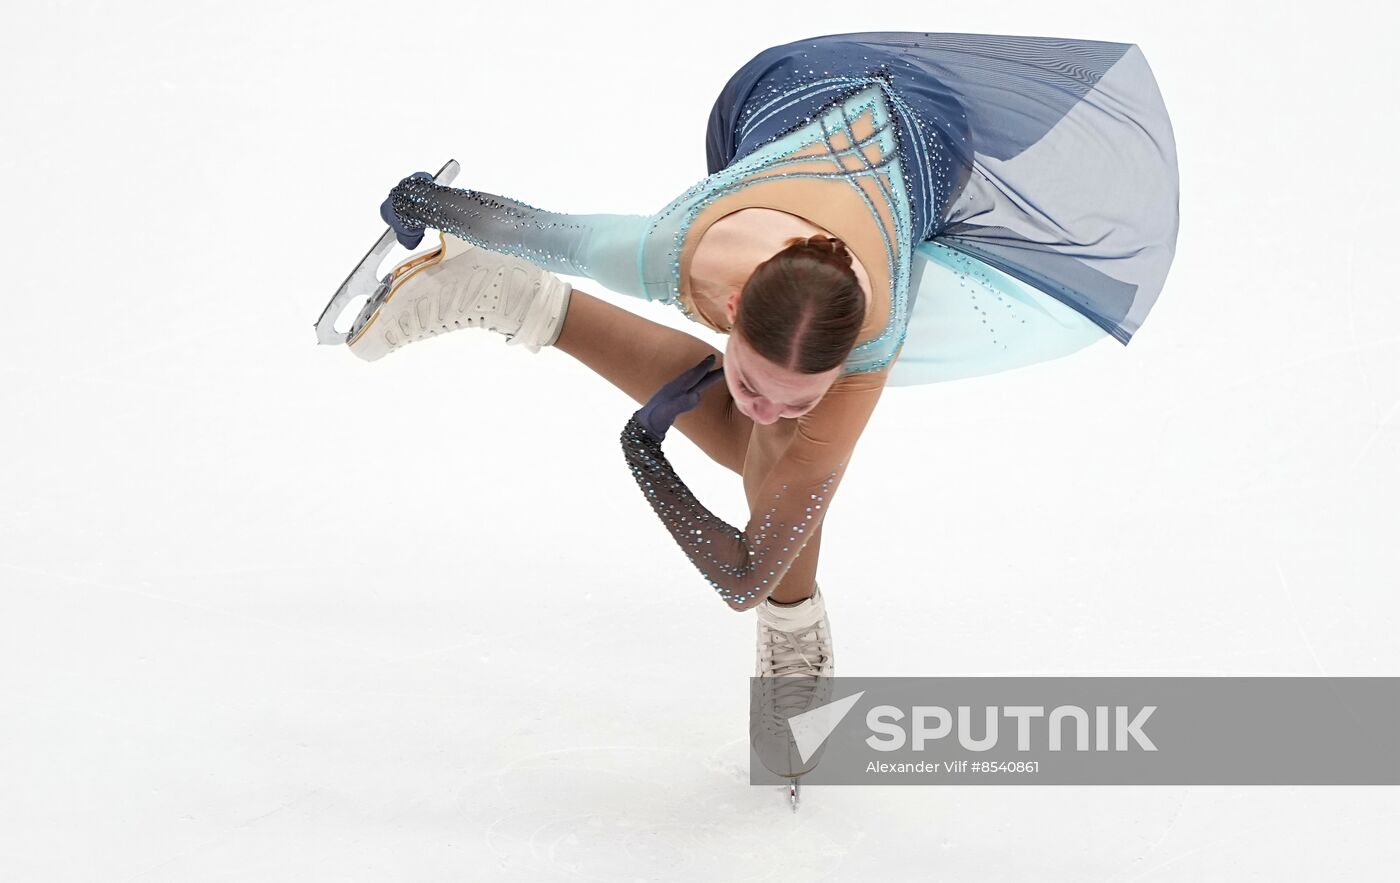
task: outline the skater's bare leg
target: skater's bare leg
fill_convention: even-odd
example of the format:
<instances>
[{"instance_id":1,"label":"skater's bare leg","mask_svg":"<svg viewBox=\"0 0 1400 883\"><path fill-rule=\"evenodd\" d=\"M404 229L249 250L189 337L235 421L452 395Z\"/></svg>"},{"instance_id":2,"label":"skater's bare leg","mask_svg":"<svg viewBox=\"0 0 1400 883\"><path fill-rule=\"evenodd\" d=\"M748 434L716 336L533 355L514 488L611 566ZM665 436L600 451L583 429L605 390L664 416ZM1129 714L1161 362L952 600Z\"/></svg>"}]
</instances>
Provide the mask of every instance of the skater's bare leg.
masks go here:
<instances>
[{"instance_id":1,"label":"skater's bare leg","mask_svg":"<svg viewBox=\"0 0 1400 883\"><path fill-rule=\"evenodd\" d=\"M637 315L575 288L571 295L564 326L553 346L588 366L634 400L639 406L646 403L661 387L712 354L721 362L723 353L696 337ZM741 475L754 423L735 408L726 384L721 382L709 386L697 407L680 415L673 425L717 463Z\"/></svg>"}]
</instances>

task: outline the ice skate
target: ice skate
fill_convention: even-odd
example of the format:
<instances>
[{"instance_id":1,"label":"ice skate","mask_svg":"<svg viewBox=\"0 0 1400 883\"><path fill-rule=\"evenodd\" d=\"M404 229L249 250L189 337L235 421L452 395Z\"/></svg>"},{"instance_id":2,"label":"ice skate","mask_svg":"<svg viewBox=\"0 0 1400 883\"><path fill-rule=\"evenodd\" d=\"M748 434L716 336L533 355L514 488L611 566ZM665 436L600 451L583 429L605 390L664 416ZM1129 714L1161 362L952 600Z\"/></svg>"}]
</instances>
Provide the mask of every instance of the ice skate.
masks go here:
<instances>
[{"instance_id":1,"label":"ice skate","mask_svg":"<svg viewBox=\"0 0 1400 883\"><path fill-rule=\"evenodd\" d=\"M833 691L834 659L829 626L819 585L813 596L792 607L779 607L766 601L758 606L756 670L757 712L751 725L751 743L763 766L776 775L791 779L788 796L794 812L798 807L799 777L815 768L822 754L821 748L803 761L787 719L830 702Z\"/></svg>"},{"instance_id":2,"label":"ice skate","mask_svg":"<svg viewBox=\"0 0 1400 883\"><path fill-rule=\"evenodd\" d=\"M414 255L398 264L386 277L377 278L377 269L398 238L389 228L345 280L315 325L320 344L347 344L358 357L372 362L411 342L466 327L488 328L505 336L509 344L522 345L533 352L553 343L560 333L572 288L559 277L523 259L475 246L460 238L439 232L439 246L428 252ZM334 323L346 306L359 295L368 298L348 332L335 331ZM445 185L455 177L459 165L450 160L432 180Z\"/></svg>"},{"instance_id":3,"label":"ice skate","mask_svg":"<svg viewBox=\"0 0 1400 883\"><path fill-rule=\"evenodd\" d=\"M380 296L369 299L351 329L347 343L354 354L372 362L406 344L462 328L486 328L506 336L508 344L523 345L533 352L554 342L561 329L572 287L557 276L522 259L477 247L455 236L439 233L441 244L436 250L405 260L389 274Z\"/></svg>"}]
</instances>

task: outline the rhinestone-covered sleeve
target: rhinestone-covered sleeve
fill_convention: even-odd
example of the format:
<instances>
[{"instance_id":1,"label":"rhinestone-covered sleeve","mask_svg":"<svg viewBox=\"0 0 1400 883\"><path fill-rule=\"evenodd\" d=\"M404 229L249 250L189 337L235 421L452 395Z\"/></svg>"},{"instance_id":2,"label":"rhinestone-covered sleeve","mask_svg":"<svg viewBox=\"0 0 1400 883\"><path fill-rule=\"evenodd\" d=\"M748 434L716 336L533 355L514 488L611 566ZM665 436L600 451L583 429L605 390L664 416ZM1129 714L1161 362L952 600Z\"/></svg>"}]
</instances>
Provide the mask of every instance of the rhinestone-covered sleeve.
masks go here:
<instances>
[{"instance_id":1,"label":"rhinestone-covered sleeve","mask_svg":"<svg viewBox=\"0 0 1400 883\"><path fill-rule=\"evenodd\" d=\"M646 298L637 259L650 222L647 216L612 214L565 214L546 211L509 198L470 189L450 188L425 179L408 179L391 190L391 209L407 226L433 228L458 237L480 247L519 257L552 272L591 278L616 293Z\"/></svg>"},{"instance_id":2,"label":"rhinestone-covered sleeve","mask_svg":"<svg viewBox=\"0 0 1400 883\"><path fill-rule=\"evenodd\" d=\"M773 592L824 518L852 451L883 388L886 371L850 375L837 381L813 410L797 420L797 427L781 458L750 496L751 516L743 531L723 521L702 504L675 472L656 437L632 417L624 428L620 439L629 468L653 510L694 565L730 607L739 611L755 606Z\"/></svg>"}]
</instances>

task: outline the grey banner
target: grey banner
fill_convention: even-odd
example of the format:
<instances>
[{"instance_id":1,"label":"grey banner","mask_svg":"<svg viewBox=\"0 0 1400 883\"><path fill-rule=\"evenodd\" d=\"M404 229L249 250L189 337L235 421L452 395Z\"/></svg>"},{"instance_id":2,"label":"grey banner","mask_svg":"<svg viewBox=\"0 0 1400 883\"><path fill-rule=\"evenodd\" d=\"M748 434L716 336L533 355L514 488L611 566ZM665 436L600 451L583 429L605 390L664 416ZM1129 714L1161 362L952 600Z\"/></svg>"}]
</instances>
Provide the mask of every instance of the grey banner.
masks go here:
<instances>
[{"instance_id":1,"label":"grey banner","mask_svg":"<svg viewBox=\"0 0 1400 883\"><path fill-rule=\"evenodd\" d=\"M1251 677L1077 678L1044 677L844 678L751 678L751 784L778 784L798 776L803 784L1122 785L1395 785L1400 784L1400 678Z\"/></svg>"}]
</instances>

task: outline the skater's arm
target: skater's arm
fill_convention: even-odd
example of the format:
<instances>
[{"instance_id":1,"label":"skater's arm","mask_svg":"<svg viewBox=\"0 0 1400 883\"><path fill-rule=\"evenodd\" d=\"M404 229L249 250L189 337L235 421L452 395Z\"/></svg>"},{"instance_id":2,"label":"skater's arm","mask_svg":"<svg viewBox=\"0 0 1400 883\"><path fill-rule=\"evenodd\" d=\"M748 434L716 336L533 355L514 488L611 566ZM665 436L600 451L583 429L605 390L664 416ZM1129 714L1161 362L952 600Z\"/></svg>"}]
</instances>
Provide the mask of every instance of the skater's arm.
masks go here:
<instances>
[{"instance_id":1,"label":"skater's arm","mask_svg":"<svg viewBox=\"0 0 1400 883\"><path fill-rule=\"evenodd\" d=\"M406 179L392 189L390 197L394 214L408 226L437 229L487 249L519 257L552 272L589 278L618 293L646 298L637 258L650 218L640 215L602 214L571 215L544 211L510 198L473 190L447 187L425 179Z\"/></svg>"},{"instance_id":2,"label":"skater's arm","mask_svg":"<svg viewBox=\"0 0 1400 883\"><path fill-rule=\"evenodd\" d=\"M748 524L741 531L718 518L691 493L662 452L661 443L633 417L622 432L622 446L635 479L657 515L689 558L732 609L745 611L762 602L776 588L829 509L852 452L882 392L889 369L845 376L835 383L813 410L799 418L790 443L757 492Z\"/></svg>"}]
</instances>

